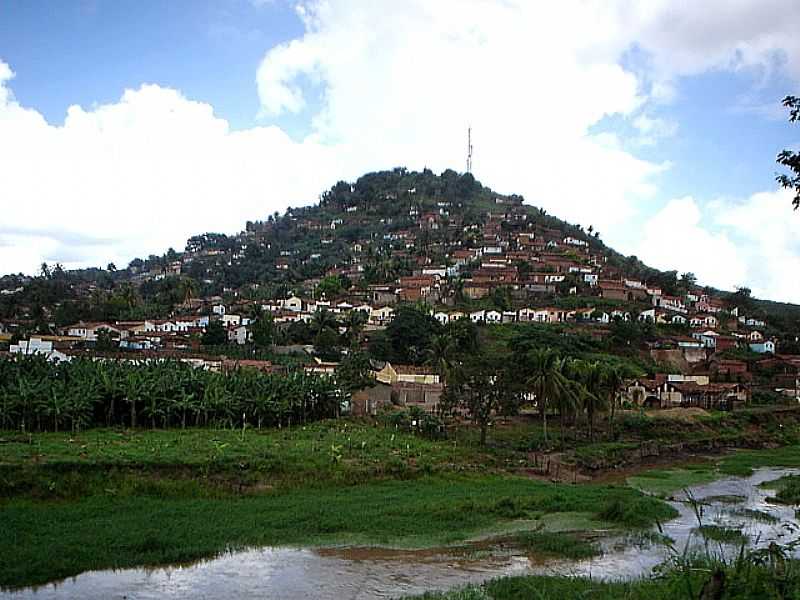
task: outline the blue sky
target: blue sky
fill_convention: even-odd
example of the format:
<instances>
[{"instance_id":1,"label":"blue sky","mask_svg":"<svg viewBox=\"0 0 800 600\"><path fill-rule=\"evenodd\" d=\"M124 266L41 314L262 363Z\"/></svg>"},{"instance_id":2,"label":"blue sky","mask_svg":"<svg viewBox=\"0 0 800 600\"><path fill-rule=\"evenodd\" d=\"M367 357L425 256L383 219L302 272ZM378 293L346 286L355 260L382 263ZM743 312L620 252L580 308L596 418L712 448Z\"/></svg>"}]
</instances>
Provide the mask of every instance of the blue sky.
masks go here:
<instances>
[{"instance_id":1,"label":"blue sky","mask_svg":"<svg viewBox=\"0 0 800 600\"><path fill-rule=\"evenodd\" d=\"M747 284L764 296L800 301L800 284L785 281L784 273L798 266L798 216L785 209L774 181L776 151L800 144L800 128L788 125L778 100L800 89L799 8L792 2L773 0L767 9L757 2L679 8L666 1L631 7L622 0L578 6L514 4L332 1L291 3L279 0L41 2L0 0L0 68L0 157L0 174L27 208L10 208L11 217L0 230L0 272L28 270L43 260L62 260L71 266L98 265L181 246L187 235L207 230L237 231L245 222L293 204L312 202L333 181L396 165L462 168L465 124L472 124L476 139L476 176L501 192L518 192L557 215L599 228L607 242L658 267L696 271L702 281L724 287ZM151 208L122 227L108 202L117 197ZM53 215L32 226L30 213ZM32 139L42 139L46 152L30 147ZM775 220L778 233L761 233ZM83 108L67 119L68 106Z\"/></svg>"},{"instance_id":2,"label":"blue sky","mask_svg":"<svg viewBox=\"0 0 800 600\"><path fill-rule=\"evenodd\" d=\"M207 102L235 128L252 126L259 109L259 101L255 86L255 72L267 49L302 34L303 26L290 4L278 2L263 6L244 0L225 2L202 0L141 1L127 0L84 0L76 2L32 2L24 0L1 0L0 5L0 57L15 69L14 92L20 103L37 108L52 124L62 124L67 106L77 103L85 107L117 100L124 89L150 83L180 89L189 97Z\"/></svg>"}]
</instances>

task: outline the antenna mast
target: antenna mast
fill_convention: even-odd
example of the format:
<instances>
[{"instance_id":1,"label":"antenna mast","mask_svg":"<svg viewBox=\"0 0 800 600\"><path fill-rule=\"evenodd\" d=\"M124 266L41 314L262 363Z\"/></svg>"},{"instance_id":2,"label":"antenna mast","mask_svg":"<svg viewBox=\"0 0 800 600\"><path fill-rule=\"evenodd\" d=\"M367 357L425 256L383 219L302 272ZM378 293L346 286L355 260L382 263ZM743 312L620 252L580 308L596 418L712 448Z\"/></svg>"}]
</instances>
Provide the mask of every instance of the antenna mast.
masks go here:
<instances>
[{"instance_id":1,"label":"antenna mast","mask_svg":"<svg viewBox=\"0 0 800 600\"><path fill-rule=\"evenodd\" d=\"M472 153L473 147L471 141L471 127L468 127L468 142L467 151L466 172L471 174L472 168Z\"/></svg>"}]
</instances>

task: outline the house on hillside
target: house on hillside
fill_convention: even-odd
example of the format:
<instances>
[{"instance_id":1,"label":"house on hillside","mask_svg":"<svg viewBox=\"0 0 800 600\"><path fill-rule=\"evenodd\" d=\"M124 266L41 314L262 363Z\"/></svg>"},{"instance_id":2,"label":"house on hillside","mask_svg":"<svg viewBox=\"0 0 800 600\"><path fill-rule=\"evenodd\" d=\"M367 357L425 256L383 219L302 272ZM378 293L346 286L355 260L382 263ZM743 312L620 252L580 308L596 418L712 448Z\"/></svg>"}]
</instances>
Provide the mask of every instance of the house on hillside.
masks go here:
<instances>
[{"instance_id":1,"label":"house on hillside","mask_svg":"<svg viewBox=\"0 0 800 600\"><path fill-rule=\"evenodd\" d=\"M753 352L762 353L760 354L768 353L775 354L775 343L771 340L765 340L761 342L748 344L750 348Z\"/></svg>"}]
</instances>

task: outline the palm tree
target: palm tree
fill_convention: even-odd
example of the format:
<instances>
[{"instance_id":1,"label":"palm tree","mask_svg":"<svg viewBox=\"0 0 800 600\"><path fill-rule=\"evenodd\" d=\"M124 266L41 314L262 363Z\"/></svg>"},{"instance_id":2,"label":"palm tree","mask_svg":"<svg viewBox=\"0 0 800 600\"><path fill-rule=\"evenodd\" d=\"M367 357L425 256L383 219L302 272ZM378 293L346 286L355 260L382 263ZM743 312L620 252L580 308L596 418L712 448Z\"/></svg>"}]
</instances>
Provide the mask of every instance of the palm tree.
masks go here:
<instances>
[{"instance_id":1,"label":"palm tree","mask_svg":"<svg viewBox=\"0 0 800 600\"><path fill-rule=\"evenodd\" d=\"M603 389L603 379L605 375L605 368L596 362L588 363L581 361L572 361L571 368L578 381L575 390L582 407L586 412L589 430L589 437L593 442L594 436L594 421L596 413L606 408L607 398Z\"/></svg>"},{"instance_id":2,"label":"palm tree","mask_svg":"<svg viewBox=\"0 0 800 600\"><path fill-rule=\"evenodd\" d=\"M337 330L338 323L335 317L331 312L324 308L316 310L311 320L310 326L315 335L316 335L327 328L331 329L335 331Z\"/></svg>"},{"instance_id":3,"label":"palm tree","mask_svg":"<svg viewBox=\"0 0 800 600\"><path fill-rule=\"evenodd\" d=\"M182 277L179 284L179 290L184 305L188 306L190 302L198 294L198 286L195 280L190 277Z\"/></svg>"},{"instance_id":4,"label":"palm tree","mask_svg":"<svg viewBox=\"0 0 800 600\"><path fill-rule=\"evenodd\" d=\"M619 391L625 383L625 371L619 366L614 366L605 370L602 380L602 388L606 396L608 405L610 406L609 416L610 436L614 438L614 419L617 402L617 395Z\"/></svg>"},{"instance_id":5,"label":"palm tree","mask_svg":"<svg viewBox=\"0 0 800 600\"><path fill-rule=\"evenodd\" d=\"M557 406L562 409L572 392L569 388L569 382L563 373L564 361L556 353L549 349L535 349L530 353L531 365L531 374L527 381L528 385L534 392L543 424L544 442L548 443L547 424L547 410L549 406Z\"/></svg>"},{"instance_id":6,"label":"palm tree","mask_svg":"<svg viewBox=\"0 0 800 600\"><path fill-rule=\"evenodd\" d=\"M359 346L363 329L367 319L367 316L362 311L351 310L346 316L342 324L346 327L351 346L355 348Z\"/></svg>"},{"instance_id":7,"label":"palm tree","mask_svg":"<svg viewBox=\"0 0 800 600\"><path fill-rule=\"evenodd\" d=\"M451 336L447 334L437 334L432 337L430 345L426 351L426 363L432 366L438 372L443 383L447 381L451 374L453 365L453 360L456 348L455 342Z\"/></svg>"}]
</instances>

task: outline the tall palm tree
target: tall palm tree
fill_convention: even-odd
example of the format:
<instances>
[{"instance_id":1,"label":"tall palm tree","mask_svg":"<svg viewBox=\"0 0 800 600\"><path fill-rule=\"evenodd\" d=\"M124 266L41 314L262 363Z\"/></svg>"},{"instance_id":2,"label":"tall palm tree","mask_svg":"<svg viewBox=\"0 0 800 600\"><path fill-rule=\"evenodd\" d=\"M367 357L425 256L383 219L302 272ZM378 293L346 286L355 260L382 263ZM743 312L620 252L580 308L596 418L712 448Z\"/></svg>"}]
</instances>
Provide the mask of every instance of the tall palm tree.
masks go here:
<instances>
[{"instance_id":1,"label":"tall palm tree","mask_svg":"<svg viewBox=\"0 0 800 600\"><path fill-rule=\"evenodd\" d=\"M614 438L614 420L617 403L617 394L623 386L625 382L625 372L621 366L614 366L605 370L602 380L602 388L606 396L608 405L610 406L609 416L610 436Z\"/></svg>"},{"instance_id":2,"label":"tall palm tree","mask_svg":"<svg viewBox=\"0 0 800 600\"><path fill-rule=\"evenodd\" d=\"M590 440L594 440L594 425L595 415L607 407L607 398L603 386L606 369L597 362L589 363L581 361L572 361L571 368L577 380L576 393L580 402L580 406L586 411Z\"/></svg>"},{"instance_id":3,"label":"tall palm tree","mask_svg":"<svg viewBox=\"0 0 800 600\"><path fill-rule=\"evenodd\" d=\"M311 329L314 333L316 335L327 328L331 329L335 331L337 330L338 323L335 317L331 312L324 308L315 311L310 323Z\"/></svg>"},{"instance_id":4,"label":"tall palm tree","mask_svg":"<svg viewBox=\"0 0 800 600\"><path fill-rule=\"evenodd\" d=\"M434 335L431 339L430 345L426 351L426 363L434 368L438 373L443 383L447 381L452 372L453 363L456 346L455 342L451 336L445 333Z\"/></svg>"},{"instance_id":5,"label":"tall palm tree","mask_svg":"<svg viewBox=\"0 0 800 600\"><path fill-rule=\"evenodd\" d=\"M549 349L535 349L530 353L531 373L527 381L529 388L534 392L543 424L544 442L548 443L547 422L547 409L552 406L563 408L572 392L569 387L569 382L564 373L564 361L556 353Z\"/></svg>"},{"instance_id":6,"label":"tall palm tree","mask_svg":"<svg viewBox=\"0 0 800 600\"><path fill-rule=\"evenodd\" d=\"M179 284L179 288L182 299L184 305L188 306L191 300L196 297L198 290L197 282L192 277L182 277Z\"/></svg>"}]
</instances>

